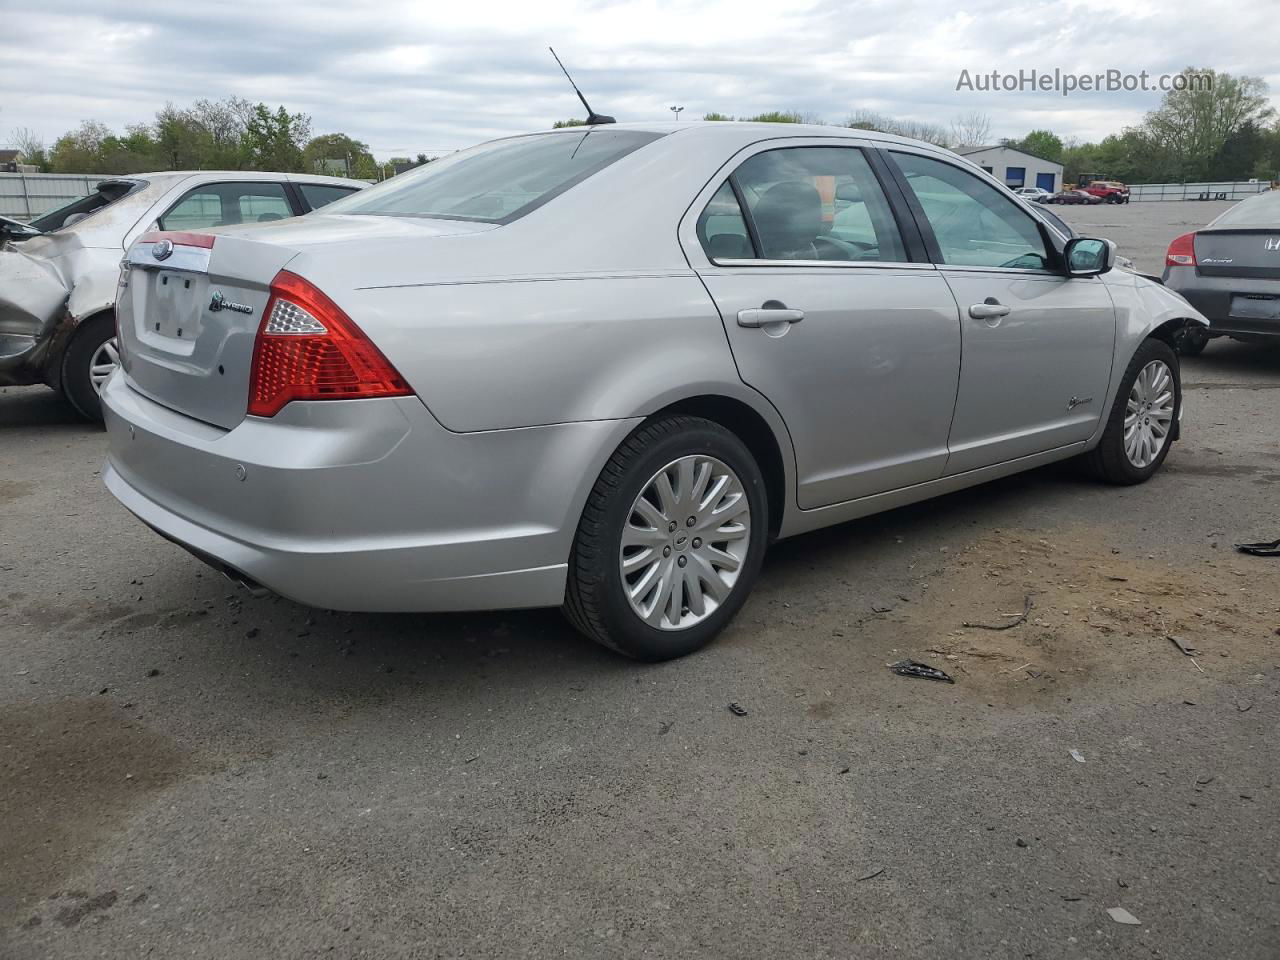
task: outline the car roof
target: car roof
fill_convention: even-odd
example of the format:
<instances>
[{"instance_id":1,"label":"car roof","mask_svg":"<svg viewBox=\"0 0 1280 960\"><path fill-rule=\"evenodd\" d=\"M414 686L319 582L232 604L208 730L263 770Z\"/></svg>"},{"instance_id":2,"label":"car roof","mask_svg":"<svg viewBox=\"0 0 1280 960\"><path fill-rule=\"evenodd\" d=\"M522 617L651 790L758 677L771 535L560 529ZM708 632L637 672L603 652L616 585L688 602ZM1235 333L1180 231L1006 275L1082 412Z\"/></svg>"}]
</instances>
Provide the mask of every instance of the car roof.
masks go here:
<instances>
[{"instance_id":1,"label":"car roof","mask_svg":"<svg viewBox=\"0 0 1280 960\"><path fill-rule=\"evenodd\" d=\"M860 139L923 147L934 151L953 152L934 144L877 131L821 124L738 121L669 121L616 123L595 129L630 130L668 135L679 134L681 138L740 139L745 143L777 137L804 137ZM570 135L586 131L585 126L559 128L546 132Z\"/></svg>"},{"instance_id":2,"label":"car roof","mask_svg":"<svg viewBox=\"0 0 1280 960\"><path fill-rule=\"evenodd\" d=\"M185 170L181 171L160 171L140 173L118 176L102 176L101 180L129 181L128 180L153 182L199 178L206 180L227 180L250 181L262 180L313 183L364 187L369 185L368 181L314 174L235 170Z\"/></svg>"}]
</instances>

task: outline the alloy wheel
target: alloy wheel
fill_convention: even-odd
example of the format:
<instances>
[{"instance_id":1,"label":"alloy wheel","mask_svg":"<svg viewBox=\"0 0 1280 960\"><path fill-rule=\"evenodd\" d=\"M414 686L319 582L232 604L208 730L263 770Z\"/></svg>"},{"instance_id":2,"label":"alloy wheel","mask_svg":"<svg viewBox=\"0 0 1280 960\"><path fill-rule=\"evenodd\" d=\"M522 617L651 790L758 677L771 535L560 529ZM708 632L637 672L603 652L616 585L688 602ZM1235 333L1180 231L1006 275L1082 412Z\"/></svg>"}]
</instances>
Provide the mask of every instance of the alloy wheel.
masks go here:
<instances>
[{"instance_id":1,"label":"alloy wheel","mask_svg":"<svg viewBox=\"0 0 1280 960\"><path fill-rule=\"evenodd\" d=\"M1134 381L1127 401L1124 425L1124 446L1127 459L1135 468L1144 469L1155 461L1168 441L1174 417L1175 397L1173 373L1163 360L1153 360L1144 366Z\"/></svg>"},{"instance_id":2,"label":"alloy wheel","mask_svg":"<svg viewBox=\"0 0 1280 960\"><path fill-rule=\"evenodd\" d=\"M119 355L116 337L112 337L102 343L94 353L90 361L89 368L90 382L96 394L100 394L107 380L119 365Z\"/></svg>"},{"instance_id":3,"label":"alloy wheel","mask_svg":"<svg viewBox=\"0 0 1280 960\"><path fill-rule=\"evenodd\" d=\"M738 476L727 464L713 457L690 454L668 463L648 480L630 508L622 534L619 561L623 589L633 611L649 626L663 630L684 630L702 621L728 599L745 561L750 542L751 514L747 494Z\"/></svg>"}]
</instances>

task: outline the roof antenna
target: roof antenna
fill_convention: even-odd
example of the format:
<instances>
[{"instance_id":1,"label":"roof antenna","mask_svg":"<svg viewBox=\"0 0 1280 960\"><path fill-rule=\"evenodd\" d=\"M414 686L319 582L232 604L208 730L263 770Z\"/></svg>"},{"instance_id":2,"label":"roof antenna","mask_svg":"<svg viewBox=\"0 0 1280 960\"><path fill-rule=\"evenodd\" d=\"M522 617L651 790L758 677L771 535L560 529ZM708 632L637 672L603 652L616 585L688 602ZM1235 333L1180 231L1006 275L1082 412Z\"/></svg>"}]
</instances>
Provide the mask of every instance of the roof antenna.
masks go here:
<instances>
[{"instance_id":1,"label":"roof antenna","mask_svg":"<svg viewBox=\"0 0 1280 960\"><path fill-rule=\"evenodd\" d=\"M596 114L592 109L553 49L549 47L550 51L581 101L588 114L585 125L609 124L616 123L615 117Z\"/></svg>"}]
</instances>

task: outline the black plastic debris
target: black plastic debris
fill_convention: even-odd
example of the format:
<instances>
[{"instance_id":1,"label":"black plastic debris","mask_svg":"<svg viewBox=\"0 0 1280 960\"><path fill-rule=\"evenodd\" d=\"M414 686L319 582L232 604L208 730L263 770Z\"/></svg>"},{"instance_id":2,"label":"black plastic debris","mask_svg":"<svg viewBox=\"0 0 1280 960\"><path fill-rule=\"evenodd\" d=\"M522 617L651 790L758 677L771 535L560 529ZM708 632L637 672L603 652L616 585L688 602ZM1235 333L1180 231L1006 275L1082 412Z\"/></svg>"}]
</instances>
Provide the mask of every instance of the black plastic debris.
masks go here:
<instances>
[{"instance_id":1,"label":"black plastic debris","mask_svg":"<svg viewBox=\"0 0 1280 960\"><path fill-rule=\"evenodd\" d=\"M920 663L909 659L900 661L891 665L890 669L896 674L907 677L914 677L955 684L954 679L943 671L926 664Z\"/></svg>"},{"instance_id":2,"label":"black plastic debris","mask_svg":"<svg viewBox=\"0 0 1280 960\"><path fill-rule=\"evenodd\" d=\"M735 702L730 702L728 706L729 711L738 717L747 716L747 710Z\"/></svg>"},{"instance_id":3,"label":"black plastic debris","mask_svg":"<svg viewBox=\"0 0 1280 960\"><path fill-rule=\"evenodd\" d=\"M1248 543L1235 545L1237 550L1243 553L1258 556L1280 556L1280 540L1276 540L1270 542Z\"/></svg>"}]
</instances>

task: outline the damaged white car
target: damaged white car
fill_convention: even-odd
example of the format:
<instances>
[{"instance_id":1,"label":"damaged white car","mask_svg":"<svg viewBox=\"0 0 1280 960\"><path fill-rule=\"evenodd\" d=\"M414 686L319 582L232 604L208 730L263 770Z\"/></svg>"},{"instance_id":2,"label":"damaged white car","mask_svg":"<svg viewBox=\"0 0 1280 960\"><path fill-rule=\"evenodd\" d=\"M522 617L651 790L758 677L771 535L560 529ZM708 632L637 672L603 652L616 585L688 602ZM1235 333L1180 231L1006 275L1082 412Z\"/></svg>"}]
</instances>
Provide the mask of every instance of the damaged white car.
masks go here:
<instances>
[{"instance_id":1,"label":"damaged white car","mask_svg":"<svg viewBox=\"0 0 1280 960\"><path fill-rule=\"evenodd\" d=\"M322 176L236 171L150 173L101 180L94 193L45 214L26 224L0 217L0 387L43 383L62 392L79 413L92 420L102 419L98 392L118 363L114 309L120 262L125 249L148 230L191 231L217 226L281 220L309 212L368 185L361 181Z\"/></svg>"}]
</instances>

